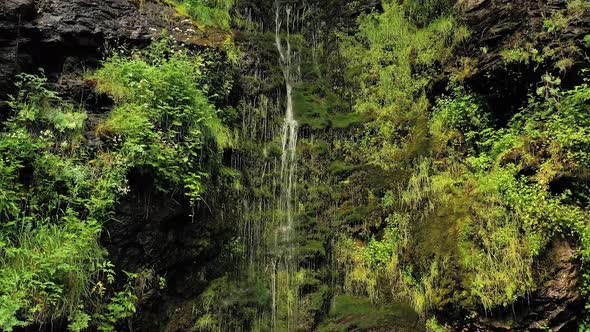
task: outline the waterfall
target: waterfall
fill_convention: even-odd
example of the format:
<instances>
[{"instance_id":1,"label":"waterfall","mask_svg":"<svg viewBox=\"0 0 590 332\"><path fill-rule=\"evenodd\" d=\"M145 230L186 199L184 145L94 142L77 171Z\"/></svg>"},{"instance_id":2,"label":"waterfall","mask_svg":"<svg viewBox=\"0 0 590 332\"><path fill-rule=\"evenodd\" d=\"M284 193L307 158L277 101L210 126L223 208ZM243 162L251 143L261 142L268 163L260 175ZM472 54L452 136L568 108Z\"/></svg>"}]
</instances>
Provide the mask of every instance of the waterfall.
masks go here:
<instances>
[{"instance_id":1,"label":"waterfall","mask_svg":"<svg viewBox=\"0 0 590 332\"><path fill-rule=\"evenodd\" d=\"M272 327L274 331L278 330L277 323L280 315L286 315L286 330L291 331L294 326L296 307L295 303L296 299L293 295L293 277L296 271L296 264L293 243L294 234L293 215L293 203L295 187L295 177L297 163L296 156L298 122L294 118L293 110L292 89L294 79L291 70L291 47L289 37L290 31L289 26L291 11L290 7L286 7L286 28L287 36L286 41L287 49L283 47L280 35L281 27L279 2L276 6L275 29L275 41L279 56L279 63L284 77L287 103L281 136L282 141L281 174L281 183L279 204L280 222L275 232L275 246L277 254L272 265ZM287 296L287 298L279 299L279 296Z\"/></svg>"},{"instance_id":2,"label":"waterfall","mask_svg":"<svg viewBox=\"0 0 590 332\"><path fill-rule=\"evenodd\" d=\"M287 48L286 53L283 48L280 37L280 31L279 8L277 4L276 17L276 31L275 35L277 48L280 56L279 60L285 81L287 103L282 131L281 187L280 209L285 216L282 220L280 230L283 236L283 241L288 244L293 228L293 194L295 185L296 157L297 133L298 124L294 117L293 111L292 88L292 84L293 78L291 74L291 51L289 39L289 29L287 23ZM290 9L286 8L287 20L289 22Z\"/></svg>"}]
</instances>

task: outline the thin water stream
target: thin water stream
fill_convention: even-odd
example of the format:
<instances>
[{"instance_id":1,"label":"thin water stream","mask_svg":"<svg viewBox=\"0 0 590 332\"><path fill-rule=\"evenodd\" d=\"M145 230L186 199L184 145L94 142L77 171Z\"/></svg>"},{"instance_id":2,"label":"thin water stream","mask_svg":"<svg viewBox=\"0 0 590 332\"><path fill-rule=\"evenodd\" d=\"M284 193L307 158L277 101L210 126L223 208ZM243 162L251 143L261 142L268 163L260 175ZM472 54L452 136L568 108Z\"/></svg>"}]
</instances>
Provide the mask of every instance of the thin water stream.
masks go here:
<instances>
[{"instance_id":1,"label":"thin water stream","mask_svg":"<svg viewBox=\"0 0 590 332\"><path fill-rule=\"evenodd\" d=\"M293 330L296 314L296 292L292 292L294 276L296 271L295 249L292 242L294 238L293 212L293 204L296 182L295 178L297 166L296 152L298 124L294 117L293 107L292 90L294 79L291 68L291 47L289 37L289 26L291 11L289 7L285 8L286 18L286 50L281 39L281 11L278 1L276 5L275 30L275 40L277 49L279 53L279 62L284 77L287 102L281 136L282 144L281 171L281 183L279 205L280 222L275 232L274 246L277 250L277 255L272 265L272 326L274 331L279 330L278 323L280 317L286 319L286 324L283 328L289 331ZM278 297L287 296L287 299Z\"/></svg>"}]
</instances>

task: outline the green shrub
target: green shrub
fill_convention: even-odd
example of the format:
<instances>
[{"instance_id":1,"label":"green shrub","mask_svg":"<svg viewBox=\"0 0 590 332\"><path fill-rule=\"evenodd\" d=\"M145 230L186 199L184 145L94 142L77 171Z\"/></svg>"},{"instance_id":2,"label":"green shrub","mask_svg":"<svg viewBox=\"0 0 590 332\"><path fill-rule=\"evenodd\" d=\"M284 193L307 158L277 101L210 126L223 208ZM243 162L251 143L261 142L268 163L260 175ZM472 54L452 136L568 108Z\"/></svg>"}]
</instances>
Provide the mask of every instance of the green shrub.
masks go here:
<instances>
[{"instance_id":1,"label":"green shrub","mask_svg":"<svg viewBox=\"0 0 590 332\"><path fill-rule=\"evenodd\" d=\"M17 85L19 93L8 101L15 114L6 122L5 130L0 135L0 165L2 193L0 208L3 218L0 227L0 294L0 328L10 332L14 327L45 322L66 317L77 317L77 326L84 326L84 314L80 310L85 304L99 303L102 299L93 292L93 288L100 282L103 274L102 266L106 263L105 252L98 243L102 221L106 220L120 194L117 190L124 182L124 171L102 166L100 160L89 162L83 143L86 114L78 110L47 88L45 78L26 74L20 76Z\"/></svg>"},{"instance_id":2,"label":"green shrub","mask_svg":"<svg viewBox=\"0 0 590 332\"><path fill-rule=\"evenodd\" d=\"M55 320L67 319L71 330L97 329L103 331L114 331L117 322L134 314L137 299L132 281L121 290L114 287L115 272L99 242L102 224L110 219L119 198L129 192L126 176L132 168L155 176L159 190L166 192L184 192L193 205L205 191L205 181L218 162L217 152L222 145L232 143L226 129L217 118L217 111L209 102L201 80L202 61L185 53L173 51L168 41L153 44L146 52L137 52L130 56L114 55L93 75L99 90L112 96L117 104L106 120L94 129L102 141L100 150L85 144L87 131L86 114L48 89L45 77L20 74L17 94L8 100L14 114L5 122L0 138L0 304L0 328L5 331L35 323L42 324Z\"/></svg>"},{"instance_id":3,"label":"green shrub","mask_svg":"<svg viewBox=\"0 0 590 332\"><path fill-rule=\"evenodd\" d=\"M107 119L97 127L97 134L110 141L111 148L126 158L129 167L137 168L141 173L151 174L155 177L157 188L162 191L169 192L186 190L192 201L197 200L204 191L203 184L207 175L205 171L194 172L208 158L214 158L217 147L209 148L212 144L220 146L230 144L228 132L218 118L218 112L209 102L206 92L201 88L202 58L192 57L184 52L172 49L169 41L165 39L153 45L148 51L136 53L131 56L114 55L105 62L102 68L90 76L96 81L98 90L112 96L118 103Z\"/></svg>"},{"instance_id":4,"label":"green shrub","mask_svg":"<svg viewBox=\"0 0 590 332\"><path fill-rule=\"evenodd\" d=\"M377 165L386 168L401 160L409 160L425 153L427 142L427 123L429 103L425 91L427 85L437 66L448 61L455 47L461 43L470 33L452 17L442 13L435 15L422 26L418 26L408 19L405 11L417 6L418 2L408 2L404 5L389 0L383 4L384 12L364 15L359 18L359 32L354 36L342 36L341 52L347 64L345 79L352 89L354 109L359 113L375 119L366 124L366 136L361 145L357 147L357 154L364 155Z\"/></svg>"},{"instance_id":5,"label":"green shrub","mask_svg":"<svg viewBox=\"0 0 590 332\"><path fill-rule=\"evenodd\" d=\"M464 141L468 143L470 148L476 148L476 143L483 139L482 134L485 133L485 129L491 127L491 122L489 114L483 110L480 102L474 97L467 94L458 87L450 97L443 97L439 99L433 113L430 126L431 132L435 139L446 136L450 138L453 137L446 132L453 131L464 137ZM445 148L448 142L443 142Z\"/></svg>"}]
</instances>

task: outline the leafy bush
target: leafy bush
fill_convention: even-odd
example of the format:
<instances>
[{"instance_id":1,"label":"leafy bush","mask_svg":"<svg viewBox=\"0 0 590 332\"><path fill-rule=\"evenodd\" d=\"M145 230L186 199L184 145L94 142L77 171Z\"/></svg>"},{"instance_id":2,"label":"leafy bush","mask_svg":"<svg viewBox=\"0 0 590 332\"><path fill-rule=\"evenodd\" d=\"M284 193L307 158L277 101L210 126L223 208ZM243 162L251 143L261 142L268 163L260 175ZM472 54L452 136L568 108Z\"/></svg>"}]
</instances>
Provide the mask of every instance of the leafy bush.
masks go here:
<instances>
[{"instance_id":1,"label":"leafy bush","mask_svg":"<svg viewBox=\"0 0 590 332\"><path fill-rule=\"evenodd\" d=\"M536 290L538 280L534 272L538 259L555 236L575 235L584 261L588 252L589 226L585 194L565 190L561 193L550 192L550 184L564 176L583 184L589 173L587 132L590 125L587 112L590 89L586 83L564 92L560 88L560 79L545 75L536 92L519 114L515 115L506 128L495 129L489 115L478 99L457 86L449 96L440 97L429 120L423 125L418 119L414 123L415 128L425 125L430 141L424 148L424 156L412 160L407 154L386 153L384 149L369 150L366 158L379 158L378 165L386 169L396 163L406 163L413 170L404 189L393 188L383 197L383 206L392 220L405 221L368 231L364 234L342 235L336 247L336 258L342 264L344 292L368 296L372 299L405 298L413 304L416 311L427 316L430 310L447 310L449 305L476 313L482 308L487 311L510 306ZM367 108L381 113L379 119L364 129L373 137L360 143L363 149L372 144L381 148L392 142L407 144L406 137L413 132L407 129L397 136L395 130L418 109L427 107L414 98L418 91L407 87L400 90L394 106L389 107L385 99ZM382 83L377 81L361 89L359 100L370 103L399 87L392 85L380 94L373 94Z\"/></svg>"},{"instance_id":2,"label":"leafy bush","mask_svg":"<svg viewBox=\"0 0 590 332\"><path fill-rule=\"evenodd\" d=\"M111 95L118 103L107 119L97 127L97 133L110 142L111 148L125 158L129 167L138 169L141 173L154 175L158 189L165 192L181 191L185 189L187 194L193 201L197 200L204 191L203 181L207 176L206 172L197 170L201 164L209 158L215 156L215 149L204 149L212 144L229 144L228 132L217 117L218 112L209 102L205 91L199 88L201 80L202 60L171 48L170 41L164 39L144 52L136 53L129 57L116 54L106 61L102 67L90 77L96 81L98 91Z\"/></svg>"},{"instance_id":3,"label":"leafy bush","mask_svg":"<svg viewBox=\"0 0 590 332\"><path fill-rule=\"evenodd\" d=\"M20 325L26 322L42 322L66 316L76 311L80 304L93 297L92 288L99 270L95 267L104 260L105 252L97 243L100 226L95 222L83 222L73 215L64 217L61 225L50 225L42 226L32 231L19 233L14 241L3 246L3 254L0 260L0 290L7 297L2 302L3 312L9 315L3 317L11 321L10 316L15 317L23 309L25 313L26 321L20 321L16 318L2 328L10 330L11 326ZM10 307L12 312L8 313L6 307Z\"/></svg>"},{"instance_id":4,"label":"leafy bush","mask_svg":"<svg viewBox=\"0 0 590 332\"><path fill-rule=\"evenodd\" d=\"M461 88L456 88L450 97L443 97L439 99L433 113L430 126L433 137L436 144L440 144L439 150L445 150L449 141L452 141L458 135L463 137L462 141L466 141L471 149L476 149L476 143L482 141L485 135L485 130L491 126L490 115L483 110L480 102L474 97L465 93Z\"/></svg>"},{"instance_id":5,"label":"leafy bush","mask_svg":"<svg viewBox=\"0 0 590 332\"><path fill-rule=\"evenodd\" d=\"M91 290L102 277L101 266L105 264L105 253L98 243L101 227L99 221L107 218L119 194L115 189L122 184L123 174L105 167L100 170L88 163L86 152L82 147L86 113L74 110L72 105L64 101L54 92L46 88L45 78L22 74L18 83L19 93L8 101L15 114L6 123L5 131L0 134L0 171L3 175L0 184L3 188L0 209L3 215L0 236L0 328L10 332L14 327L38 323L74 315L81 316L80 308L86 303L102 301Z\"/></svg>"}]
</instances>

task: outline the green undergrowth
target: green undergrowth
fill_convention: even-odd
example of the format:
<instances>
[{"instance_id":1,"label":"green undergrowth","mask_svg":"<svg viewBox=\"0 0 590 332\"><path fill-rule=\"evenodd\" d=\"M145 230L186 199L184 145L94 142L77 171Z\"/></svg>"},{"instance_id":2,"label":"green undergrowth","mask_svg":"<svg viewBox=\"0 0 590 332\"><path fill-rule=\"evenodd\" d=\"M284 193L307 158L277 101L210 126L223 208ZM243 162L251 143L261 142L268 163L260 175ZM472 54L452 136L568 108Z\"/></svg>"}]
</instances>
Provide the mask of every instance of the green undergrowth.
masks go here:
<instances>
[{"instance_id":1,"label":"green undergrowth","mask_svg":"<svg viewBox=\"0 0 590 332\"><path fill-rule=\"evenodd\" d=\"M498 310L514 309L518 302L535 294L543 279L537 272L541 260L557 239L567 239L578 246L578 258L585 262L588 238L588 143L586 139L590 125L585 111L589 104L587 83L562 89L560 78L545 74L521 110L501 129L494 120L494 110L488 108L484 99L460 85L460 78L451 78L448 90L433 103L426 96L426 90L432 80L453 56L453 51L469 34L444 3L404 2L385 1L383 13L370 13L359 18L359 31L354 35L341 35L341 51L347 63L344 80L349 84L353 98L353 108L357 113L371 115L359 136L339 140L333 145L345 152L344 156L330 164L329 171L339 179L338 189L341 201L332 224L339 229L335 246L335 255L343 278L338 287L343 294L358 296L378 303L406 300L433 331L444 326L435 320L437 315L452 309L477 318ZM421 4L434 10L425 18L412 9ZM373 175L381 181L372 185Z\"/></svg>"},{"instance_id":2,"label":"green undergrowth","mask_svg":"<svg viewBox=\"0 0 590 332\"><path fill-rule=\"evenodd\" d=\"M264 310L269 304L271 300L268 288L264 284L261 280L247 280L238 282L227 277L222 277L212 281L208 288L201 294L195 307L194 315L198 317L194 323L192 330L197 331L208 330L206 331L242 330L247 326L255 325L258 318L258 313Z\"/></svg>"},{"instance_id":3,"label":"green undergrowth","mask_svg":"<svg viewBox=\"0 0 590 332\"><path fill-rule=\"evenodd\" d=\"M361 243L346 237L338 242L337 255L346 273L344 289L354 294L365 294L375 300L392 296L404 296L422 316L441 310L450 304L462 310L478 311L481 306L486 311L509 306L534 292L539 284L535 273L536 263L556 236L572 237L579 246L580 259L586 260L589 220L587 216L587 189L577 192L566 189L558 193L550 191L552 181L564 176L583 183L588 171L586 132L589 128L584 110L587 106L589 89L586 84L564 91L548 82L530 101L528 107L514 117L508 128L496 130L469 113L480 108L472 97L459 93L450 99L441 98L431 118L433 148L445 146L444 150L432 149L433 155L419 162L405 189L398 192L393 190L383 197L383 207L390 212L384 232ZM523 176L522 171L534 168L534 174ZM457 115L456 110L462 110L462 115Z\"/></svg>"},{"instance_id":4,"label":"green undergrowth","mask_svg":"<svg viewBox=\"0 0 590 332\"><path fill-rule=\"evenodd\" d=\"M86 311L87 305L97 309L106 307L114 294L106 290L115 281L105 253L98 243L102 222L108 219L112 208L126 186L124 170L117 159L101 154L89 163L89 152L83 145L86 113L63 100L55 92L47 90L45 78L31 75L21 75L17 86L20 92L9 101L13 113L0 137L0 151L2 158L0 164L2 200L0 206L2 221L0 240L0 266L1 274L0 327L6 331L35 323L43 323L70 316L94 318L94 325L103 330L110 329L109 313L91 315L92 311ZM125 309L120 314L126 316L131 312ZM97 293L100 284L102 291Z\"/></svg>"},{"instance_id":5,"label":"green undergrowth","mask_svg":"<svg viewBox=\"0 0 590 332\"><path fill-rule=\"evenodd\" d=\"M384 1L384 13L367 15L359 17L359 33L353 36L344 35L340 36L342 43L340 48L347 65L344 76L354 98L353 103L354 110L373 119L366 126L364 143L358 153L365 153L370 161L386 168L400 160L410 160L426 151L426 122L429 103L426 97L425 90L431 78L436 72L439 64L443 64L451 58L454 48L467 38L469 33L455 18L447 13L435 13L429 24L421 26L405 17L412 14L407 7L411 2L400 4L394 1Z\"/></svg>"},{"instance_id":6,"label":"green undergrowth","mask_svg":"<svg viewBox=\"0 0 590 332\"><path fill-rule=\"evenodd\" d=\"M45 77L25 74L19 76L18 93L8 101L13 112L0 133L0 297L0 328L5 331L34 324L41 325L67 319L69 331L87 330L114 331L119 321L130 317L135 313L138 296L156 275L152 273L117 273L99 242L103 225L112 219L117 202L131 191L126 175L132 171L149 174L156 179L156 190L169 194L182 193L187 197L181 200L196 204L205 192L210 172L215 167L219 149L230 142L224 126L220 122L217 110L209 102L201 75L203 64L200 58L173 49L165 38L145 51L113 55L103 63L101 68L90 75L98 91L109 95L115 102L114 108L101 123L92 127L84 109L65 100L48 88ZM95 145L88 144L88 137L95 137Z\"/></svg>"},{"instance_id":7,"label":"green undergrowth","mask_svg":"<svg viewBox=\"0 0 590 332\"><path fill-rule=\"evenodd\" d=\"M155 178L157 189L163 192L184 191L193 203L199 200L204 192L208 174L207 163L215 162L216 149L203 149L209 146L221 148L231 145L231 136L218 117L218 111L209 102L209 98L204 90L198 87L203 84L202 59L188 54L181 50L173 50L166 38L163 41L152 45L147 51L134 54L129 57L116 54L107 60L102 67L88 78L96 82L98 90L115 98L116 105L107 119L96 127L95 132L110 148L118 151L126 160L130 167Z\"/></svg>"},{"instance_id":8,"label":"green undergrowth","mask_svg":"<svg viewBox=\"0 0 590 332\"><path fill-rule=\"evenodd\" d=\"M293 106L296 119L300 126L307 127L316 132L331 129L340 130L349 129L360 126L370 120L370 115L352 110L350 103L342 93L337 91L330 80L330 73L328 68L321 62L330 60L324 59L325 55L320 44L313 44L310 40L306 40L304 32L289 35L292 57L291 71L296 78L293 87ZM311 33L317 32L307 31Z\"/></svg>"},{"instance_id":9,"label":"green undergrowth","mask_svg":"<svg viewBox=\"0 0 590 332\"><path fill-rule=\"evenodd\" d=\"M227 179L240 202L224 201L226 211L239 214L234 236L220 251L240 275L217 269L198 298L191 299L182 329L198 331L252 330L257 331L284 330L295 321L302 330L337 331L367 331L388 329L446 331L445 318L461 315L476 320L517 309L545 283L544 268L556 243L567 241L575 246L575 260L582 261L581 293L589 295L590 226L588 217L590 165L590 89L581 70L577 86L562 87L558 76L574 67L568 54L523 43L501 52L505 62L534 67L554 60L555 74L546 73L506 123L499 123L484 96L474 94L457 74L442 95L432 96L433 79L443 75L469 34L450 1L385 0L380 11L361 13L355 27L318 41L303 33L291 35L294 69L301 69L293 90L294 112L300 125L294 235L287 244L294 246L296 272L290 273L273 265L285 253L276 240L276 224L285 214L279 210L281 152L280 127L284 109L278 91L284 87L272 33L257 34L245 20L240 52L256 54L260 63L240 58L241 64L255 72L240 78L243 97L238 110L217 108L233 98L230 79L210 68L225 66L212 57L178 49L169 40L158 41L145 50L113 54L85 79L113 101L115 107L95 124L81 106L70 104L48 88L44 78L23 74L17 95L9 102L14 112L0 135L0 328L9 331L19 327L67 319L70 330L113 330L135 314L144 275L116 273L99 241L104 223L113 219L117 202L132 190L126 176L136 173L154 180L154 191L187 205L205 204L209 193L219 190L220 177ZM228 30L233 1L178 0L178 11L205 26ZM543 38L559 38L586 13L584 2L575 0L563 12L545 17ZM222 167L223 148L231 148L230 166ZM244 126L232 133L227 123ZM273 304L278 307L277 317L271 317Z\"/></svg>"}]
</instances>

